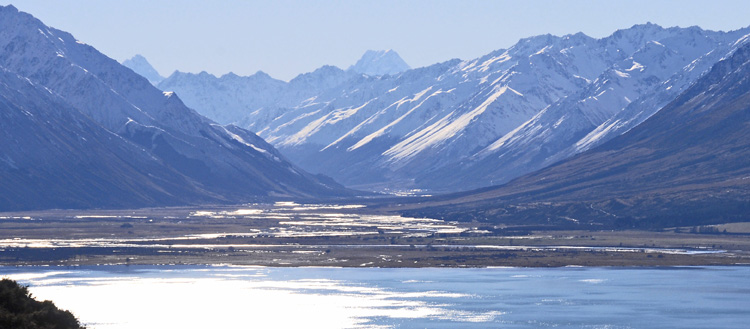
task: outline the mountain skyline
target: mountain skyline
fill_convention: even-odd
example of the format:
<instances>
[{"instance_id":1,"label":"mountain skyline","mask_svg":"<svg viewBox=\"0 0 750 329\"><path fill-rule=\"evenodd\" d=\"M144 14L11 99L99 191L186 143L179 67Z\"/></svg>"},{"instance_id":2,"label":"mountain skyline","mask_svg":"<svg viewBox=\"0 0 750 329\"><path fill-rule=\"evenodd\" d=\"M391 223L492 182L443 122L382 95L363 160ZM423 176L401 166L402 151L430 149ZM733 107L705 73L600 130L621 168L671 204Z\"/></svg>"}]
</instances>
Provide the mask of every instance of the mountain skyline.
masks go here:
<instances>
[{"instance_id":1,"label":"mountain skyline","mask_svg":"<svg viewBox=\"0 0 750 329\"><path fill-rule=\"evenodd\" d=\"M249 114L247 110L265 107L291 107L306 99L342 84L351 79L368 75L377 76L398 73L409 68L408 64L403 61L395 51L368 51L354 64L345 71L337 67L327 65L310 72L301 74L288 82L275 79L261 71L249 76L241 76L231 73L218 77L205 72L198 74L175 72L155 86L167 91L177 91L184 101L202 114L222 124L236 123L242 120ZM149 68L144 67L144 74L148 74Z\"/></svg>"},{"instance_id":2,"label":"mountain skyline","mask_svg":"<svg viewBox=\"0 0 750 329\"><path fill-rule=\"evenodd\" d=\"M411 68L398 54L395 50L389 49L387 50L367 50L356 62L349 66L346 70L359 73L371 75L375 75L396 74L411 69ZM166 77L162 76L149 62L143 55L135 54L133 57L123 60L121 64L131 69L140 75L147 78L155 85L175 75L190 75L194 73L183 72L176 70ZM219 76L203 71L202 71L196 75L202 75L208 77L219 78L239 76L232 72ZM261 70L253 74L245 77L260 76L272 77ZM311 72L301 72L294 77L298 77ZM336 67L331 65L325 65L322 67ZM275 78L274 80L282 81Z\"/></svg>"},{"instance_id":3,"label":"mountain skyline","mask_svg":"<svg viewBox=\"0 0 750 329\"><path fill-rule=\"evenodd\" d=\"M525 38L508 49L500 49L475 59L463 61L456 60L411 70L392 76L371 77L354 75L334 67L325 67L305 75L316 87L298 87L297 77L287 84L264 75L245 77L184 74L164 81L159 87L183 95L187 104L205 115L224 123L232 122L256 132L309 171L324 173L347 185L374 190L415 188L442 191L463 190L502 183L520 175L539 169L595 146L636 126L658 110L688 86L714 63L748 40L749 28L726 32L717 32L696 28L666 28L648 23L617 31L599 40L580 33L564 36L542 35Z\"/></svg>"},{"instance_id":4,"label":"mountain skyline","mask_svg":"<svg viewBox=\"0 0 750 329\"><path fill-rule=\"evenodd\" d=\"M600 38L635 24L650 22L667 27L700 26L705 29L727 31L747 26L745 12L750 11L750 2L735 0L716 1L708 5L703 1L692 0L680 1L678 6L670 1L621 0L602 2L583 0L561 2L541 0L526 2L503 1L451 2L416 1L360 2L317 1L309 3L303 1L239 2L216 6L199 1L182 1L178 7L166 1L146 1L142 0L114 3L85 0L68 3L49 3L30 0L5 0L0 3L14 4L23 11L33 13L49 25L72 33L80 39L119 61L142 53L164 76L176 70L197 73L205 71L218 76L231 72L241 76L250 75L260 70L280 80L288 81L302 72L309 72L324 65L334 65L344 69L352 64L368 49L396 49L412 67L422 67L456 58L464 60L477 57L499 48L507 48L523 37L548 33L562 35L582 32L595 38Z\"/></svg>"}]
</instances>

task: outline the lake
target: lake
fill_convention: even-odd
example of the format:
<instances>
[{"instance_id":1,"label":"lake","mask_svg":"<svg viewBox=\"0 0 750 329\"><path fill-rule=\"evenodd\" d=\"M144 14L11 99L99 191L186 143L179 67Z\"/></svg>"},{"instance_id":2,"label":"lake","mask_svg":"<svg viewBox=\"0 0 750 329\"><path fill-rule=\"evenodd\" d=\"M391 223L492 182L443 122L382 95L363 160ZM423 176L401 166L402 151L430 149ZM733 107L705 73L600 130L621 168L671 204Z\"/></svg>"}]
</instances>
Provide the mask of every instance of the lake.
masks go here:
<instances>
[{"instance_id":1,"label":"lake","mask_svg":"<svg viewBox=\"0 0 750 329\"><path fill-rule=\"evenodd\" d=\"M0 267L0 276L14 279L31 286L30 290L37 299L51 299L62 308L70 310L90 328L104 329L127 328L502 328L746 328L750 320L750 267L592 268L575 267L544 268L282 268L220 266L163 266L20 267Z\"/></svg>"}]
</instances>

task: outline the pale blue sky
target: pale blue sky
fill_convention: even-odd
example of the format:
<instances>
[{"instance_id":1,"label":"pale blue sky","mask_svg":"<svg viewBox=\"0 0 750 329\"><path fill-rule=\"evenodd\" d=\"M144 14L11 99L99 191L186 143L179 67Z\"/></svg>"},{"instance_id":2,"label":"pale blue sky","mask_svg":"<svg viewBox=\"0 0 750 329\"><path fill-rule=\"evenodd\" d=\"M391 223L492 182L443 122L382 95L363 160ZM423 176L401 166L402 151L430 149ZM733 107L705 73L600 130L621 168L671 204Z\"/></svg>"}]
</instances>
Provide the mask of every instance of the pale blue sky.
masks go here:
<instances>
[{"instance_id":1,"label":"pale blue sky","mask_svg":"<svg viewBox=\"0 0 750 329\"><path fill-rule=\"evenodd\" d=\"M276 78L287 80L326 64L347 68L367 50L395 49L412 67L424 66L454 58L472 59L497 49L509 47L520 38L547 33L558 35L582 32L594 37L607 36L616 30L649 21L667 27L696 25L711 30L733 30L750 25L750 1L744 0L579 0L454 1L428 0L335 1L321 0L299 1L254 1L140 0L116 1L88 0L65 1L31 0L8 1L0 0L1 4L10 4L39 18L48 25L65 30L119 62L138 53L145 56L161 74L166 76L177 70L188 72L206 71L218 75L231 72L246 76L261 69Z\"/></svg>"}]
</instances>

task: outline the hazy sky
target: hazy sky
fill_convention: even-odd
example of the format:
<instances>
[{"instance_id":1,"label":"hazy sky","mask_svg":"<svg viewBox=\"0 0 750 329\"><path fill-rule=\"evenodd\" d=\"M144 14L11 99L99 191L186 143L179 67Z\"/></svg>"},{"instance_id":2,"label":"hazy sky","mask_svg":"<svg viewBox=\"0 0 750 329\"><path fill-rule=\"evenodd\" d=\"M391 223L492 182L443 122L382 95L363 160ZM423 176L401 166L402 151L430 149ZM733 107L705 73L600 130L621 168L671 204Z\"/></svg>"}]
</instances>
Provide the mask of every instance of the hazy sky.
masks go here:
<instances>
[{"instance_id":1,"label":"hazy sky","mask_svg":"<svg viewBox=\"0 0 750 329\"><path fill-rule=\"evenodd\" d=\"M140 54L144 55L162 75L167 76L175 70L190 72L206 71L220 76L231 71L242 76L261 70L276 78L287 80L326 64L348 68L367 50L395 49L411 67L424 66L454 58L472 59L497 49L509 47L521 38L546 33L558 35L582 32L594 37L604 37L619 29L649 21L667 27L696 25L711 30L732 30L750 25L750 1L744 0L586 0L447 1L437 0L329 1L325 0L294 1L140 0L116 1L90 0L60 1L38 0L9 1L0 0L1 4L10 4L37 17L48 25L70 32L79 39L118 61Z\"/></svg>"}]
</instances>

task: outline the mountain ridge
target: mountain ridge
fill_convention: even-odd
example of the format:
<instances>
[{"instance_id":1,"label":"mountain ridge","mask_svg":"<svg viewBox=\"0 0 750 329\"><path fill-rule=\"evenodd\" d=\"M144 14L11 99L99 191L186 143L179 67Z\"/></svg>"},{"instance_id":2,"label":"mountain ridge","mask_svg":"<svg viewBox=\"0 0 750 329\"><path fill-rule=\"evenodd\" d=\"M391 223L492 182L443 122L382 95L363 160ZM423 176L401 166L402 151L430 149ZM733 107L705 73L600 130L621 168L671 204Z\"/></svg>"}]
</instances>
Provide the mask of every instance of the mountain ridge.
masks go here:
<instances>
[{"instance_id":1,"label":"mountain ridge","mask_svg":"<svg viewBox=\"0 0 750 329\"><path fill-rule=\"evenodd\" d=\"M254 110L240 122L271 142L294 161L312 172L322 172L346 184L359 187L424 188L436 191L454 191L501 183L559 161L605 141L636 125L657 111L716 61L736 48L736 42L750 33L748 28L730 32L714 32L695 28L663 28L654 24L640 24L600 39L591 38L582 33L563 36L543 35L522 39L515 45L472 60L457 60L407 71L394 76L356 77L293 107L267 107ZM657 86L669 81L671 89L654 91Z\"/></svg>"},{"instance_id":2,"label":"mountain ridge","mask_svg":"<svg viewBox=\"0 0 750 329\"><path fill-rule=\"evenodd\" d=\"M246 118L249 112L262 108L280 108L294 106L310 98L342 85L351 79L361 78L362 74L375 76L396 74L411 69L394 50L379 51L368 50L357 62L346 70L330 65L325 65L311 72L300 74L288 82L276 79L261 71L248 76L240 76L231 72L219 77L204 71L196 74L177 71L155 85L165 91L175 91L184 96L185 101L191 108L195 108L202 114L222 124L241 123L248 127L258 127Z\"/></svg>"},{"instance_id":3,"label":"mountain ridge","mask_svg":"<svg viewBox=\"0 0 750 329\"><path fill-rule=\"evenodd\" d=\"M713 65L711 69L661 110L631 130L585 152L541 170L518 178L504 185L439 198L410 206L418 209L404 210L404 214L481 220L528 225L550 225L631 228L661 228L675 226L701 225L732 221L746 221L750 203L750 144L750 44L745 44L730 55Z\"/></svg>"},{"instance_id":4,"label":"mountain ridge","mask_svg":"<svg viewBox=\"0 0 750 329\"><path fill-rule=\"evenodd\" d=\"M540 169L600 144L636 126L655 113L688 86L713 64L724 56L733 52L741 43L733 43L735 38L740 38L750 30L744 29L722 43L714 43L702 47L709 53L698 56L698 52L684 57L679 51L694 52L697 47L685 47L675 50L668 48L669 44L690 44L686 40L694 40L696 35L700 38L708 38L701 29L693 28L680 30L663 40L666 46L657 42L648 42L645 47L612 68L579 95L573 95L566 100L553 105L515 131L503 137L475 155L473 163L463 170L471 175L453 175L453 180L475 180L482 175L499 176L492 173L493 167L522 174ZM650 53L660 61L640 59ZM611 95L609 101L603 102L603 95ZM449 176L454 168L449 167L444 170ZM507 181L518 175L513 175L496 183ZM644 68L638 61L651 64ZM609 108L608 115L600 115Z\"/></svg>"},{"instance_id":5,"label":"mountain ridge","mask_svg":"<svg viewBox=\"0 0 750 329\"><path fill-rule=\"evenodd\" d=\"M327 179L320 179L296 167L269 144L250 132L235 126L221 126L186 107L174 93L165 93L155 88L148 80L91 47L80 42L68 33L48 27L32 16L9 6L0 8L0 67L5 72L4 99L10 127L25 127L38 133L34 138L20 139L14 134L28 134L22 129L6 129L6 140L14 140L16 145L9 145L0 156L7 165L3 182L18 181L43 191L45 183L60 187L34 197L17 199L18 191L26 189L23 185L3 184L0 196L17 201L5 203L3 210L60 207L84 208L99 207L137 207L214 202L240 202L270 196L299 197L349 195L353 194ZM16 159L31 156L40 160L21 162ZM36 113L37 117L30 121L22 113ZM94 143L88 148L83 141ZM59 141L51 146L44 143ZM19 155L19 148L27 152Z\"/></svg>"}]
</instances>

